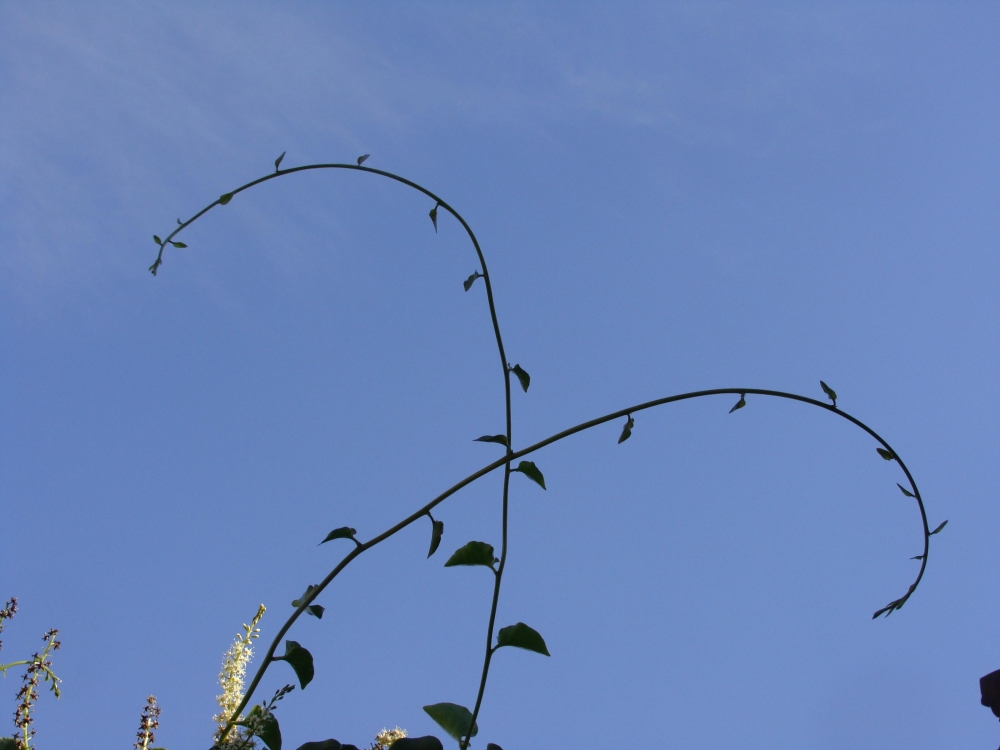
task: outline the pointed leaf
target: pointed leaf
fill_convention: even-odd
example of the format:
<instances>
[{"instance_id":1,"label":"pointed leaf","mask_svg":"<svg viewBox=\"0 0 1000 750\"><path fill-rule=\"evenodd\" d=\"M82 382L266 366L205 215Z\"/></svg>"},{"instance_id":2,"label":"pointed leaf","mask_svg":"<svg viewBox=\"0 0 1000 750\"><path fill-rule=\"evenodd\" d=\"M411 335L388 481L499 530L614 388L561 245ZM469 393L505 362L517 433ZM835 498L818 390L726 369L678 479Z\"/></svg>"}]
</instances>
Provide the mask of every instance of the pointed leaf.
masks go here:
<instances>
[{"instance_id":1,"label":"pointed leaf","mask_svg":"<svg viewBox=\"0 0 1000 750\"><path fill-rule=\"evenodd\" d=\"M916 496L911 492L902 486L901 484L897 483L897 485L901 491L905 496L912 498Z\"/></svg>"},{"instance_id":2,"label":"pointed leaf","mask_svg":"<svg viewBox=\"0 0 1000 750\"><path fill-rule=\"evenodd\" d=\"M464 290L467 292L470 290L476 279L480 278L483 275L477 271L470 275L463 283Z\"/></svg>"},{"instance_id":3,"label":"pointed leaf","mask_svg":"<svg viewBox=\"0 0 1000 750\"><path fill-rule=\"evenodd\" d=\"M282 742L279 725L276 718L273 713L268 712L259 725L255 734L262 740L270 750L281 750ZM255 705L244 720L235 722L236 725L246 727L250 725L250 720L261 716L262 710L260 705Z\"/></svg>"},{"instance_id":4,"label":"pointed leaf","mask_svg":"<svg viewBox=\"0 0 1000 750\"><path fill-rule=\"evenodd\" d=\"M876 449L878 453L884 460L890 461L895 458L894 454L890 451L880 447Z\"/></svg>"},{"instance_id":5,"label":"pointed leaf","mask_svg":"<svg viewBox=\"0 0 1000 750\"><path fill-rule=\"evenodd\" d=\"M286 651L283 656L276 656L272 658L275 660L282 660L286 661L291 665L299 680L301 688L304 689L312 680L314 676L314 671L313 658L310 652L295 641L287 640L285 642Z\"/></svg>"},{"instance_id":6,"label":"pointed leaf","mask_svg":"<svg viewBox=\"0 0 1000 750\"><path fill-rule=\"evenodd\" d=\"M500 444L506 447L508 444L506 436L501 434L496 435L485 435L475 439L474 441L494 443Z\"/></svg>"},{"instance_id":7,"label":"pointed leaf","mask_svg":"<svg viewBox=\"0 0 1000 750\"><path fill-rule=\"evenodd\" d=\"M397 740L390 746L393 750L443 750L443 746L440 740L433 736L424 736L422 737L408 737Z\"/></svg>"},{"instance_id":8,"label":"pointed leaf","mask_svg":"<svg viewBox=\"0 0 1000 750\"><path fill-rule=\"evenodd\" d=\"M340 742L334 739L329 739L324 741L308 742L300 746L296 750L341 750L342 746Z\"/></svg>"},{"instance_id":9,"label":"pointed leaf","mask_svg":"<svg viewBox=\"0 0 1000 750\"><path fill-rule=\"evenodd\" d=\"M629 416L624 426L621 434L618 440L619 445L626 440L631 436L631 431L634 424L633 417Z\"/></svg>"},{"instance_id":10,"label":"pointed leaf","mask_svg":"<svg viewBox=\"0 0 1000 750\"><path fill-rule=\"evenodd\" d=\"M912 560L922 560L924 559L924 555L919 555L909 558Z\"/></svg>"},{"instance_id":11,"label":"pointed leaf","mask_svg":"<svg viewBox=\"0 0 1000 750\"><path fill-rule=\"evenodd\" d=\"M292 601L291 604L292 606L297 608L302 605L305 600L310 596L312 592L318 588L317 586L313 585L309 585L306 590L304 594L298 599Z\"/></svg>"},{"instance_id":12,"label":"pointed leaf","mask_svg":"<svg viewBox=\"0 0 1000 750\"><path fill-rule=\"evenodd\" d=\"M282 152L282 154L275 160L274 164L276 172L279 171L281 162L285 156L286 152Z\"/></svg>"},{"instance_id":13,"label":"pointed leaf","mask_svg":"<svg viewBox=\"0 0 1000 750\"><path fill-rule=\"evenodd\" d=\"M497 648L508 646L517 647L545 655L550 656L543 638L539 633L521 621L514 625L501 628L498 634Z\"/></svg>"},{"instance_id":14,"label":"pointed leaf","mask_svg":"<svg viewBox=\"0 0 1000 750\"><path fill-rule=\"evenodd\" d=\"M526 371L522 369L520 365L516 364L511 370L517 377L524 392L527 392L530 384L530 376Z\"/></svg>"},{"instance_id":15,"label":"pointed leaf","mask_svg":"<svg viewBox=\"0 0 1000 750\"><path fill-rule=\"evenodd\" d=\"M182 249L187 248L187 244L179 241L170 241L170 244L177 248L181 248Z\"/></svg>"},{"instance_id":16,"label":"pointed leaf","mask_svg":"<svg viewBox=\"0 0 1000 750\"><path fill-rule=\"evenodd\" d=\"M163 245L162 241L158 236L154 234L153 236L154 242L158 245Z\"/></svg>"},{"instance_id":17,"label":"pointed leaf","mask_svg":"<svg viewBox=\"0 0 1000 750\"><path fill-rule=\"evenodd\" d=\"M737 410L742 408L746 405L745 396L746 395L742 394L739 400L729 411L730 414Z\"/></svg>"},{"instance_id":18,"label":"pointed leaf","mask_svg":"<svg viewBox=\"0 0 1000 750\"><path fill-rule=\"evenodd\" d=\"M544 477L542 473L532 461L521 461L514 470L522 473L545 489L546 489Z\"/></svg>"},{"instance_id":19,"label":"pointed leaf","mask_svg":"<svg viewBox=\"0 0 1000 750\"><path fill-rule=\"evenodd\" d=\"M227 205L231 201L233 197L233 193L227 193L220 196L219 201L220 205Z\"/></svg>"},{"instance_id":20,"label":"pointed leaf","mask_svg":"<svg viewBox=\"0 0 1000 750\"><path fill-rule=\"evenodd\" d=\"M357 533L356 529L345 526L332 530L320 544L322 544L335 539L344 538L353 539L355 534Z\"/></svg>"},{"instance_id":21,"label":"pointed leaf","mask_svg":"<svg viewBox=\"0 0 1000 750\"><path fill-rule=\"evenodd\" d=\"M320 605L309 605L305 610L307 614L315 617L318 619L322 619L323 613L326 609Z\"/></svg>"},{"instance_id":22,"label":"pointed leaf","mask_svg":"<svg viewBox=\"0 0 1000 750\"><path fill-rule=\"evenodd\" d=\"M495 558L493 545L476 541L472 541L457 550L448 560L445 564L445 567L449 567L463 565L481 565L492 568Z\"/></svg>"},{"instance_id":23,"label":"pointed leaf","mask_svg":"<svg viewBox=\"0 0 1000 750\"><path fill-rule=\"evenodd\" d=\"M438 206L436 205L429 211L429 216L432 221L436 234L438 230L437 223L437 212ZM467 287L466 291L469 289Z\"/></svg>"},{"instance_id":24,"label":"pointed leaf","mask_svg":"<svg viewBox=\"0 0 1000 750\"><path fill-rule=\"evenodd\" d=\"M370 157L370 154L366 154L359 156L357 159L357 165L360 166Z\"/></svg>"},{"instance_id":25,"label":"pointed leaf","mask_svg":"<svg viewBox=\"0 0 1000 750\"><path fill-rule=\"evenodd\" d=\"M939 533L945 527L949 520L945 520L936 528L932 531L931 531L929 535L934 535Z\"/></svg>"},{"instance_id":26,"label":"pointed leaf","mask_svg":"<svg viewBox=\"0 0 1000 750\"><path fill-rule=\"evenodd\" d=\"M837 397L836 392L831 388L823 381L821 379L820 384L825 394L829 397L832 402L834 407L836 407L836 403Z\"/></svg>"},{"instance_id":27,"label":"pointed leaf","mask_svg":"<svg viewBox=\"0 0 1000 750\"><path fill-rule=\"evenodd\" d=\"M443 522L435 519L432 523L432 534L429 551L427 556L428 558L434 554L438 548L442 537L444 526Z\"/></svg>"},{"instance_id":28,"label":"pointed leaf","mask_svg":"<svg viewBox=\"0 0 1000 750\"><path fill-rule=\"evenodd\" d=\"M467 733L472 722L472 714L468 709L460 705L451 703L440 703L424 706L423 710L457 741L461 741L462 737ZM478 735L478 726L473 723L470 738Z\"/></svg>"}]
</instances>

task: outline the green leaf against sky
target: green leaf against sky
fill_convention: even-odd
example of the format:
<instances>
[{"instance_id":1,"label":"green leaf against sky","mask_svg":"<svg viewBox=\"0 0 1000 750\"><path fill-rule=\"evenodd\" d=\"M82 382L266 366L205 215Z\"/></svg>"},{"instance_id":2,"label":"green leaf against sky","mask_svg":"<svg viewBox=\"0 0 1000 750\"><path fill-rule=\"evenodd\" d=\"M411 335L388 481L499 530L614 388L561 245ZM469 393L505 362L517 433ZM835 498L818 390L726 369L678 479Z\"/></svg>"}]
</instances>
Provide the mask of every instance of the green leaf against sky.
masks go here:
<instances>
[{"instance_id":1,"label":"green leaf against sky","mask_svg":"<svg viewBox=\"0 0 1000 750\"><path fill-rule=\"evenodd\" d=\"M542 473L532 461L521 461L513 471L516 471L522 473L533 481L540 485L544 489L546 489L544 477Z\"/></svg>"},{"instance_id":2,"label":"green leaf against sky","mask_svg":"<svg viewBox=\"0 0 1000 750\"><path fill-rule=\"evenodd\" d=\"M550 655L544 640L539 633L522 622L518 622L514 625L501 628L498 634L497 647L511 646L528 650L548 656Z\"/></svg>"},{"instance_id":3,"label":"green leaf against sky","mask_svg":"<svg viewBox=\"0 0 1000 750\"><path fill-rule=\"evenodd\" d=\"M466 708L458 704L443 702L422 707L424 711L452 736L455 740L460 741L469 730L469 726L472 722L472 713ZM473 724L470 737L478 735L478 726Z\"/></svg>"},{"instance_id":4,"label":"green leaf against sky","mask_svg":"<svg viewBox=\"0 0 1000 750\"><path fill-rule=\"evenodd\" d=\"M482 565L491 568L495 560L494 549L492 545L483 542L475 541L471 541L457 550L448 560L445 564L445 567Z\"/></svg>"},{"instance_id":5,"label":"green leaf against sky","mask_svg":"<svg viewBox=\"0 0 1000 750\"><path fill-rule=\"evenodd\" d=\"M286 640L285 644L286 648L284 656L275 656L273 660L282 660L288 662L293 668L300 683L300 687L303 689L311 682L314 676L314 669L313 658L310 652L301 646L297 641Z\"/></svg>"},{"instance_id":6,"label":"green leaf against sky","mask_svg":"<svg viewBox=\"0 0 1000 750\"><path fill-rule=\"evenodd\" d=\"M333 540L342 538L353 539L357 532L355 528L344 526L346 527L340 527L333 530L328 534L320 544L323 544Z\"/></svg>"},{"instance_id":7,"label":"green leaf against sky","mask_svg":"<svg viewBox=\"0 0 1000 750\"><path fill-rule=\"evenodd\" d=\"M428 558L434 554L438 548L443 534L444 525L442 521L438 520L432 520L432 533L429 551L427 556Z\"/></svg>"}]
</instances>

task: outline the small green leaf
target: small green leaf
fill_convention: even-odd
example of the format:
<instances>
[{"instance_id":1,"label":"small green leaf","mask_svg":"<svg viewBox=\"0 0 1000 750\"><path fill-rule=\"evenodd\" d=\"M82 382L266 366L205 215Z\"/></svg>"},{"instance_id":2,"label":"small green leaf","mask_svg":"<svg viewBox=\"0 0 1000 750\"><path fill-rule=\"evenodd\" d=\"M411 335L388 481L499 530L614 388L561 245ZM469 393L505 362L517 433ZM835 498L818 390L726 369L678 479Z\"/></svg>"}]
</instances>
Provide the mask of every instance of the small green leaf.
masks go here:
<instances>
[{"instance_id":1,"label":"small green leaf","mask_svg":"<svg viewBox=\"0 0 1000 750\"><path fill-rule=\"evenodd\" d=\"M631 436L631 431L634 425L634 420L629 414L627 421L624 426L620 436L618 440L618 444L620 444L626 440Z\"/></svg>"},{"instance_id":2,"label":"small green leaf","mask_svg":"<svg viewBox=\"0 0 1000 750\"><path fill-rule=\"evenodd\" d=\"M322 542L320 542L320 545L332 540L343 538L353 539L357 531L353 528L345 526L332 530Z\"/></svg>"},{"instance_id":3,"label":"small green leaf","mask_svg":"<svg viewBox=\"0 0 1000 750\"><path fill-rule=\"evenodd\" d=\"M477 271L472 274L463 282L464 289L467 293L470 290L476 279L480 278L483 275Z\"/></svg>"},{"instance_id":4,"label":"small green leaf","mask_svg":"<svg viewBox=\"0 0 1000 750\"><path fill-rule=\"evenodd\" d=\"M493 546L484 542L472 541L455 551L445 564L445 567L465 565L466 566L481 565L492 568L495 558Z\"/></svg>"},{"instance_id":5,"label":"small green leaf","mask_svg":"<svg viewBox=\"0 0 1000 750\"><path fill-rule=\"evenodd\" d=\"M431 705L424 706L423 710L457 741L461 742L462 738L469 731L470 723L472 726L470 737L478 735L478 726L472 723L472 713L466 708L460 705L451 703L439 703Z\"/></svg>"},{"instance_id":6,"label":"small green leaf","mask_svg":"<svg viewBox=\"0 0 1000 750\"><path fill-rule=\"evenodd\" d=\"M280 165L286 153L287 152L282 152L282 154L276 159L274 163L276 173L280 169Z\"/></svg>"},{"instance_id":7,"label":"small green leaf","mask_svg":"<svg viewBox=\"0 0 1000 750\"><path fill-rule=\"evenodd\" d=\"M315 585L309 585L306 590L304 594L298 599L292 601L291 604L292 606L297 608L301 606L304 602L312 593L312 592L319 587Z\"/></svg>"},{"instance_id":8,"label":"small green leaf","mask_svg":"<svg viewBox=\"0 0 1000 750\"><path fill-rule=\"evenodd\" d=\"M220 205L227 205L231 201L233 197L233 193L227 193L220 196L219 201Z\"/></svg>"},{"instance_id":9,"label":"small green leaf","mask_svg":"<svg viewBox=\"0 0 1000 750\"><path fill-rule=\"evenodd\" d=\"M188 247L185 243L178 241L170 241L170 244L177 248L183 249Z\"/></svg>"},{"instance_id":10,"label":"small green leaf","mask_svg":"<svg viewBox=\"0 0 1000 750\"><path fill-rule=\"evenodd\" d=\"M878 453L884 460L890 461L894 459L895 455L890 451L880 447L876 449Z\"/></svg>"},{"instance_id":11,"label":"small green leaf","mask_svg":"<svg viewBox=\"0 0 1000 750\"><path fill-rule=\"evenodd\" d=\"M307 614L315 617L318 619L322 619L325 608L319 605L309 605L305 610Z\"/></svg>"},{"instance_id":12,"label":"small green leaf","mask_svg":"<svg viewBox=\"0 0 1000 750\"><path fill-rule=\"evenodd\" d=\"M269 712L263 720L256 734L265 744L271 750L281 750L282 742L280 730L277 720L273 713ZM262 713L260 705L255 705L248 715L248 718L259 716ZM246 726L247 722L237 722L239 725Z\"/></svg>"},{"instance_id":13,"label":"small green leaf","mask_svg":"<svg viewBox=\"0 0 1000 750\"><path fill-rule=\"evenodd\" d=\"M518 363L511 368L511 370L517 377L524 392L527 392L530 384L530 376Z\"/></svg>"},{"instance_id":14,"label":"small green leaf","mask_svg":"<svg viewBox=\"0 0 1000 750\"><path fill-rule=\"evenodd\" d=\"M390 746L393 750L443 750L443 746L440 740L433 736L424 736L422 737L408 737L397 740Z\"/></svg>"},{"instance_id":15,"label":"small green leaf","mask_svg":"<svg viewBox=\"0 0 1000 750\"><path fill-rule=\"evenodd\" d=\"M158 245L163 245L162 241L158 236L154 234L153 236L154 242Z\"/></svg>"},{"instance_id":16,"label":"small green leaf","mask_svg":"<svg viewBox=\"0 0 1000 750\"><path fill-rule=\"evenodd\" d=\"M496 435L485 435L475 439L474 441L481 442L496 443L507 447L508 445L507 439L505 435L500 434Z\"/></svg>"},{"instance_id":17,"label":"small green leaf","mask_svg":"<svg viewBox=\"0 0 1000 750\"><path fill-rule=\"evenodd\" d=\"M360 166L370 157L370 154L366 154L359 156L357 159L357 165Z\"/></svg>"},{"instance_id":18,"label":"small green leaf","mask_svg":"<svg viewBox=\"0 0 1000 750\"><path fill-rule=\"evenodd\" d=\"M901 484L897 483L897 485L901 491L905 496L912 498L916 496L911 492L902 486Z\"/></svg>"},{"instance_id":19,"label":"small green leaf","mask_svg":"<svg viewBox=\"0 0 1000 750\"><path fill-rule=\"evenodd\" d=\"M538 632L520 621L514 625L501 628L498 634L497 648L508 646L517 647L545 655L550 656L543 638Z\"/></svg>"},{"instance_id":20,"label":"small green leaf","mask_svg":"<svg viewBox=\"0 0 1000 750\"><path fill-rule=\"evenodd\" d=\"M438 230L437 223L437 212L438 206L437 204L429 211L429 216L432 221L436 234ZM467 286L466 291L469 290Z\"/></svg>"},{"instance_id":21,"label":"small green leaf","mask_svg":"<svg viewBox=\"0 0 1000 750\"><path fill-rule=\"evenodd\" d=\"M936 528L932 531L931 531L929 535L934 535L939 533L945 527L949 520L945 520Z\"/></svg>"},{"instance_id":22,"label":"small green leaf","mask_svg":"<svg viewBox=\"0 0 1000 750\"><path fill-rule=\"evenodd\" d=\"M276 656L272 658L275 660L282 660L286 661L291 665L299 680L302 690L312 681L314 674L313 658L310 652L295 641L287 640L285 642L286 651L283 656Z\"/></svg>"},{"instance_id":23,"label":"small green leaf","mask_svg":"<svg viewBox=\"0 0 1000 750\"><path fill-rule=\"evenodd\" d=\"M745 398L745 394L741 394L739 401L729 410L730 414L739 409L743 408L746 404Z\"/></svg>"},{"instance_id":24,"label":"small green leaf","mask_svg":"<svg viewBox=\"0 0 1000 750\"><path fill-rule=\"evenodd\" d=\"M821 379L820 384L825 394L829 397L832 402L833 406L836 407L836 403L837 397L836 392L831 388L823 381Z\"/></svg>"},{"instance_id":25,"label":"small green leaf","mask_svg":"<svg viewBox=\"0 0 1000 750\"><path fill-rule=\"evenodd\" d=\"M540 485L544 489L546 489L544 477L542 473L532 461L521 461L513 471L517 471L524 474L533 481Z\"/></svg>"},{"instance_id":26,"label":"small green leaf","mask_svg":"<svg viewBox=\"0 0 1000 750\"><path fill-rule=\"evenodd\" d=\"M162 264L162 260L158 258L148 269L152 275L156 276L158 267Z\"/></svg>"},{"instance_id":27,"label":"small green leaf","mask_svg":"<svg viewBox=\"0 0 1000 750\"><path fill-rule=\"evenodd\" d=\"M444 526L443 522L435 519L432 523L432 534L429 551L427 556L428 558L434 554L438 548L442 537Z\"/></svg>"}]
</instances>

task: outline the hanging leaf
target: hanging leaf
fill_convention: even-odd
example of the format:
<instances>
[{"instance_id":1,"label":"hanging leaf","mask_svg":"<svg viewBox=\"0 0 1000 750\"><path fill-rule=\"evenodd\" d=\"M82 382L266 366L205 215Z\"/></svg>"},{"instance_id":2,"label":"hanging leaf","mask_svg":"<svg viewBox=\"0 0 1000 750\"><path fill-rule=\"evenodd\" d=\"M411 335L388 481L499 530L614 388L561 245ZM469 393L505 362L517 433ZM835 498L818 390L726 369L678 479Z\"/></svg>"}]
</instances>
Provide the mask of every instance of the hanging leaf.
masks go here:
<instances>
[{"instance_id":1,"label":"hanging leaf","mask_svg":"<svg viewBox=\"0 0 1000 750\"><path fill-rule=\"evenodd\" d=\"M505 627L500 629L498 635L497 648L508 646L517 647L545 655L550 656L543 638L538 632L520 621L514 625Z\"/></svg>"},{"instance_id":2,"label":"hanging leaf","mask_svg":"<svg viewBox=\"0 0 1000 750\"><path fill-rule=\"evenodd\" d=\"M516 364L511 370L517 377L524 392L527 392L530 384L530 376L526 371L522 369L520 365Z\"/></svg>"},{"instance_id":3,"label":"hanging leaf","mask_svg":"<svg viewBox=\"0 0 1000 750\"><path fill-rule=\"evenodd\" d=\"M464 290L467 292L470 290L476 279L480 278L483 275L477 271L470 275L463 283Z\"/></svg>"},{"instance_id":4,"label":"hanging leaf","mask_svg":"<svg viewBox=\"0 0 1000 750\"><path fill-rule=\"evenodd\" d=\"M880 447L876 449L878 453L884 460L890 461L894 459L895 455L890 451Z\"/></svg>"},{"instance_id":5,"label":"hanging leaf","mask_svg":"<svg viewBox=\"0 0 1000 750\"><path fill-rule=\"evenodd\" d=\"M741 394L739 401L729 410L730 414L739 409L743 408L746 404L745 398L745 394Z\"/></svg>"},{"instance_id":6,"label":"hanging leaf","mask_svg":"<svg viewBox=\"0 0 1000 750\"><path fill-rule=\"evenodd\" d=\"M517 471L524 474L533 481L540 485L543 489L546 489L544 477L542 473L532 461L521 461L513 471Z\"/></svg>"},{"instance_id":7,"label":"hanging leaf","mask_svg":"<svg viewBox=\"0 0 1000 750\"><path fill-rule=\"evenodd\" d=\"M320 542L320 545L327 542L335 539L344 538L354 539L355 534L357 533L356 529L345 526L332 530L322 542Z\"/></svg>"},{"instance_id":8,"label":"hanging leaf","mask_svg":"<svg viewBox=\"0 0 1000 750\"><path fill-rule=\"evenodd\" d=\"M275 660L283 660L289 663L295 672L299 680L301 688L304 689L312 680L314 676L314 671L313 658L310 652L295 641L286 640L285 643L286 650L284 656L277 656L271 657Z\"/></svg>"},{"instance_id":9,"label":"hanging leaf","mask_svg":"<svg viewBox=\"0 0 1000 750\"><path fill-rule=\"evenodd\" d=\"M481 442L495 443L500 444L506 447L508 446L508 442L506 436L501 434L496 435L485 435L475 439L474 441Z\"/></svg>"},{"instance_id":10,"label":"hanging leaf","mask_svg":"<svg viewBox=\"0 0 1000 750\"><path fill-rule=\"evenodd\" d=\"M340 742L334 739L327 739L329 740L314 742L308 742L300 746L296 750L342 750L343 746Z\"/></svg>"},{"instance_id":11,"label":"hanging leaf","mask_svg":"<svg viewBox=\"0 0 1000 750\"><path fill-rule=\"evenodd\" d=\"M237 726L247 727L252 724L256 725L254 735L262 739L270 750L281 750L282 741L279 727L276 717L269 711L260 719L263 712L260 705L255 705L244 720L235 722Z\"/></svg>"},{"instance_id":12,"label":"hanging leaf","mask_svg":"<svg viewBox=\"0 0 1000 750\"><path fill-rule=\"evenodd\" d=\"M618 444L620 444L626 440L631 436L631 431L634 424L633 418L629 415L627 421L624 426L620 436L618 440Z\"/></svg>"},{"instance_id":13,"label":"hanging leaf","mask_svg":"<svg viewBox=\"0 0 1000 750\"><path fill-rule=\"evenodd\" d=\"M304 594L298 599L292 601L291 604L292 606L297 608L301 606L310 596L314 590L315 590L319 587L315 585L309 585L306 590Z\"/></svg>"},{"instance_id":14,"label":"hanging leaf","mask_svg":"<svg viewBox=\"0 0 1000 750\"><path fill-rule=\"evenodd\" d=\"M443 750L443 746L440 740L433 736L424 736L422 737L408 737L397 740L391 745L392 750Z\"/></svg>"},{"instance_id":15,"label":"hanging leaf","mask_svg":"<svg viewBox=\"0 0 1000 750\"><path fill-rule=\"evenodd\" d=\"M445 564L445 567L482 565L491 568L495 560L494 549L492 545L485 543L476 541L472 541L457 550L448 560Z\"/></svg>"},{"instance_id":16,"label":"hanging leaf","mask_svg":"<svg viewBox=\"0 0 1000 750\"><path fill-rule=\"evenodd\" d=\"M897 483L897 485L901 491L905 496L912 498L916 496L911 492L902 486L901 484Z\"/></svg>"},{"instance_id":17,"label":"hanging leaf","mask_svg":"<svg viewBox=\"0 0 1000 750\"><path fill-rule=\"evenodd\" d=\"M307 614L315 617L318 619L322 619L323 613L325 610L325 608L319 605L309 605L305 610Z\"/></svg>"},{"instance_id":18,"label":"hanging leaf","mask_svg":"<svg viewBox=\"0 0 1000 750\"><path fill-rule=\"evenodd\" d=\"M931 531L929 535L934 535L939 533L945 527L949 520L945 520L936 528L932 531Z\"/></svg>"},{"instance_id":19,"label":"hanging leaf","mask_svg":"<svg viewBox=\"0 0 1000 750\"><path fill-rule=\"evenodd\" d=\"M442 521L434 520L432 523L432 533L429 551L427 556L428 558L434 554L438 548L442 537L444 525Z\"/></svg>"},{"instance_id":20,"label":"hanging leaf","mask_svg":"<svg viewBox=\"0 0 1000 750\"><path fill-rule=\"evenodd\" d=\"M472 722L472 714L468 709L460 705L451 703L439 703L422 707L424 711L457 741L461 742L462 738L469 731L470 723L472 727L470 737L478 735L478 726Z\"/></svg>"},{"instance_id":21,"label":"hanging leaf","mask_svg":"<svg viewBox=\"0 0 1000 750\"><path fill-rule=\"evenodd\" d=\"M178 241L170 241L170 244L177 248L183 249L188 247L185 243Z\"/></svg>"},{"instance_id":22,"label":"hanging leaf","mask_svg":"<svg viewBox=\"0 0 1000 750\"><path fill-rule=\"evenodd\" d=\"M836 407L836 403L837 397L836 392L831 388L823 381L821 379L820 384L825 394L829 397L832 402L833 406Z\"/></svg>"},{"instance_id":23,"label":"hanging leaf","mask_svg":"<svg viewBox=\"0 0 1000 750\"><path fill-rule=\"evenodd\" d=\"M438 206L437 204L429 211L429 216L432 221L436 234L438 230L437 223L437 212Z\"/></svg>"},{"instance_id":24,"label":"hanging leaf","mask_svg":"<svg viewBox=\"0 0 1000 750\"><path fill-rule=\"evenodd\" d=\"M282 152L282 154L274 161L275 171L277 172L279 171L281 162L285 156L286 152Z\"/></svg>"},{"instance_id":25,"label":"hanging leaf","mask_svg":"<svg viewBox=\"0 0 1000 750\"><path fill-rule=\"evenodd\" d=\"M162 241L158 236L154 234L153 236L154 242L158 245L163 245Z\"/></svg>"},{"instance_id":26,"label":"hanging leaf","mask_svg":"<svg viewBox=\"0 0 1000 750\"><path fill-rule=\"evenodd\" d=\"M366 154L359 156L357 159L357 165L360 166L370 157L370 154Z\"/></svg>"}]
</instances>

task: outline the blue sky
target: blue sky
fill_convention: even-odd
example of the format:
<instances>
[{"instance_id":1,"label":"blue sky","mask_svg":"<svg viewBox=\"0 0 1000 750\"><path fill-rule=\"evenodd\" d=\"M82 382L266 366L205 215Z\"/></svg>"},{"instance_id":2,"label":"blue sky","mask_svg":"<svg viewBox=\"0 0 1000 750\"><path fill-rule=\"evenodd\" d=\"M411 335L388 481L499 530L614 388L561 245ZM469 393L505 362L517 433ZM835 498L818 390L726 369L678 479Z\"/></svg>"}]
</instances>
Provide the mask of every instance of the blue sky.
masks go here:
<instances>
[{"instance_id":1,"label":"blue sky","mask_svg":"<svg viewBox=\"0 0 1000 750\"><path fill-rule=\"evenodd\" d=\"M3 635L5 662L36 648L42 631L61 628L62 700L43 695L37 710L38 747L129 746L149 692L163 705L158 743L172 749L209 746L221 658L238 629L265 602L262 638L269 641L306 585L322 578L350 544L315 545L334 526L351 525L367 540L499 454L471 438L503 430L503 390L482 287L460 288L477 261L458 224L445 216L434 234L425 197L372 175L332 172L282 177L240 197L186 229L155 280L147 271L160 236L224 192L267 172L283 150L286 166L355 160L417 180L452 203L475 228L489 263L509 358L531 372L531 391L514 395L515 447L639 401L707 387L769 387L821 398L820 378L838 390L840 406L886 436L916 475L933 525L947 518L920 588L902 611L872 623L871 613L907 590L921 547L920 515L895 487L902 475L863 433L817 409L754 397L734 415L727 396L637 414L632 440L617 446L617 423L562 442L535 455L549 489L513 482L510 555L497 622L525 621L543 633L553 657L498 651L480 720L479 746L528 747L993 747L1000 727L979 701L978 677L1000 667L996 483L1000 168L1000 11L995 4L658 4L600 5L57 3L0 6L0 494L0 597L19 596L21 611ZM317 679L278 709L287 747L330 736L365 746L384 725L442 734L420 708L438 701L474 703L491 591L485 570L442 568L445 556L472 538L499 544L499 475L488 476L442 505L443 550L426 561L429 523L417 524L359 558L321 597L327 616L298 623L291 634L316 656ZM267 695L292 677L277 664L262 683ZM19 678L0 681L11 714Z\"/></svg>"}]
</instances>

